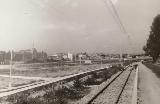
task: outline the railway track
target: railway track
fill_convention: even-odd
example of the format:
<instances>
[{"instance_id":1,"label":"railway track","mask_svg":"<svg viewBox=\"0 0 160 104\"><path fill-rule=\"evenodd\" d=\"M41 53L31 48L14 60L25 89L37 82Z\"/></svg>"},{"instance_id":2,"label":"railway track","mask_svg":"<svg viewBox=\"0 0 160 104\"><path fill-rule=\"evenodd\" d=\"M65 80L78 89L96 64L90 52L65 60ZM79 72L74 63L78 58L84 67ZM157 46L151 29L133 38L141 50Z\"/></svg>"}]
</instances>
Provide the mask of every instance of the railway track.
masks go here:
<instances>
[{"instance_id":1,"label":"railway track","mask_svg":"<svg viewBox=\"0 0 160 104\"><path fill-rule=\"evenodd\" d=\"M126 68L126 70L125 70L120 73L102 89L92 98L86 103L88 104L118 104L122 94L129 79L132 72L132 69L134 68Z\"/></svg>"},{"instance_id":2,"label":"railway track","mask_svg":"<svg viewBox=\"0 0 160 104\"><path fill-rule=\"evenodd\" d=\"M27 90L37 88L35 87L45 86L49 84L54 83L65 80L69 78L73 78L80 75L84 75L92 72L92 71L87 72L84 72L72 75L67 76L54 79L55 80L41 81L29 84L22 86L17 87L10 89L0 90L0 98L6 96L12 95L13 94L22 92ZM125 79L126 77L128 81L130 75L132 71L128 70L125 70L121 72L103 89L94 97L86 104L101 104L101 103L97 103L96 99L105 92L106 89L110 87L108 86L110 86L118 79L122 76L124 76ZM118 104L118 102L123 91L123 90L119 93L121 94L116 94L120 96L117 97L116 103L113 103L114 104ZM94 72L103 70L105 69L96 69L98 70L93 70L93 73ZM104 104L112 104L112 103L102 103ZM126 85L127 81L122 81L126 83L125 84L124 86ZM126 69L128 69L127 66ZM121 88L124 89L124 87Z\"/></svg>"}]
</instances>

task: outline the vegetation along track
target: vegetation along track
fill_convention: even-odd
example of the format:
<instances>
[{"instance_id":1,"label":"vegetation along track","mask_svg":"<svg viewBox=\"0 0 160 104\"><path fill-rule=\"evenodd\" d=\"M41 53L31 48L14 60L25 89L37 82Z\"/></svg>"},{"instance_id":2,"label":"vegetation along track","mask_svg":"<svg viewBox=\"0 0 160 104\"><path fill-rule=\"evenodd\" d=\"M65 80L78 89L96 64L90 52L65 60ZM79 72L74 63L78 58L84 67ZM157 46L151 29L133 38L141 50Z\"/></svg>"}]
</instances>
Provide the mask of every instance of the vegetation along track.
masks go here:
<instances>
[{"instance_id":1,"label":"vegetation along track","mask_svg":"<svg viewBox=\"0 0 160 104\"><path fill-rule=\"evenodd\" d=\"M89 100L87 104L118 104L120 98L123 92L126 85L131 74L133 68L129 68L131 67L127 68L125 69L127 70L125 70L120 73L109 83L101 90L90 100Z\"/></svg>"}]
</instances>

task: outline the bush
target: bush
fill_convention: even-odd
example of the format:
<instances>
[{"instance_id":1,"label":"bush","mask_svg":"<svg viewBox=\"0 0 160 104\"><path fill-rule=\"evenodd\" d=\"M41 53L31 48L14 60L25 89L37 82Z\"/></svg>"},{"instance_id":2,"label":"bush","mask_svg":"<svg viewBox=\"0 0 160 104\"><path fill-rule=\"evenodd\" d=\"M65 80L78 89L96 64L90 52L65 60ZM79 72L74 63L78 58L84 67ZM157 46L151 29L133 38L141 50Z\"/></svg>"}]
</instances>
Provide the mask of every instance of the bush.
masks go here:
<instances>
[{"instance_id":1,"label":"bush","mask_svg":"<svg viewBox=\"0 0 160 104\"><path fill-rule=\"evenodd\" d=\"M45 103L43 104L67 104L67 99L66 101L65 97L64 93L65 95L65 91L64 87L62 88L60 88L56 90L52 89L47 90L44 96L44 99Z\"/></svg>"},{"instance_id":2,"label":"bush","mask_svg":"<svg viewBox=\"0 0 160 104\"><path fill-rule=\"evenodd\" d=\"M97 74L98 73L94 73L88 76L88 77L84 82L85 85L98 85L102 83L102 80L99 79L102 79L102 76Z\"/></svg>"},{"instance_id":3,"label":"bush","mask_svg":"<svg viewBox=\"0 0 160 104\"><path fill-rule=\"evenodd\" d=\"M74 81L73 84L73 85L75 88L79 88L84 87L83 84L84 83L80 80L81 79L77 77Z\"/></svg>"},{"instance_id":4,"label":"bush","mask_svg":"<svg viewBox=\"0 0 160 104\"><path fill-rule=\"evenodd\" d=\"M111 76L109 72L107 71L109 70L105 70L103 73L103 75L104 81L110 78Z\"/></svg>"}]
</instances>

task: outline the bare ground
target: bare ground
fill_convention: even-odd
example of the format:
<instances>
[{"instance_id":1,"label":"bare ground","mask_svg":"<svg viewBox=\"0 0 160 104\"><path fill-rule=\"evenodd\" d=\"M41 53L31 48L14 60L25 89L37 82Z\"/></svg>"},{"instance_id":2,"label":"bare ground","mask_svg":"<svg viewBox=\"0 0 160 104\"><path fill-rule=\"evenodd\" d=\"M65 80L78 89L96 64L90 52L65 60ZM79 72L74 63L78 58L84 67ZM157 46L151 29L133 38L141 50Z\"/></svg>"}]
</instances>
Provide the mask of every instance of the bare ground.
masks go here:
<instances>
[{"instance_id":1,"label":"bare ground","mask_svg":"<svg viewBox=\"0 0 160 104\"><path fill-rule=\"evenodd\" d=\"M83 65L67 66L68 65L60 66L48 66L50 65L42 66L44 65L35 66L23 65L18 67L14 66L13 67L12 71L12 75L17 76L21 76L36 77L52 77L52 78L65 76L68 75L74 74L87 71L90 71L101 67L101 65L99 64L94 64L92 65ZM9 75L9 65L7 69L7 66L3 67L0 64L0 74L3 75ZM106 64L102 65L105 66L106 66Z\"/></svg>"}]
</instances>

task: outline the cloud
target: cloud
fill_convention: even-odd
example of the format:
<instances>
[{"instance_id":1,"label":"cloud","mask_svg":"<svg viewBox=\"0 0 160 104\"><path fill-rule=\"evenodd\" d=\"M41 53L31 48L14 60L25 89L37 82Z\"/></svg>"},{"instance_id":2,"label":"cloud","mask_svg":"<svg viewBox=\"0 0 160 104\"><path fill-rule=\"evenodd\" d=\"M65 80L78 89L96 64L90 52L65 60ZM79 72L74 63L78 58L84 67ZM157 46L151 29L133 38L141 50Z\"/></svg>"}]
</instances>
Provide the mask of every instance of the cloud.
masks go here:
<instances>
[{"instance_id":1,"label":"cloud","mask_svg":"<svg viewBox=\"0 0 160 104\"><path fill-rule=\"evenodd\" d=\"M119 1L117 0L110 0L114 3L112 4L115 4Z\"/></svg>"},{"instance_id":2,"label":"cloud","mask_svg":"<svg viewBox=\"0 0 160 104\"><path fill-rule=\"evenodd\" d=\"M72 5L70 6L74 7L78 7L79 6L78 2L74 2L70 4Z\"/></svg>"},{"instance_id":3,"label":"cloud","mask_svg":"<svg viewBox=\"0 0 160 104\"><path fill-rule=\"evenodd\" d=\"M62 1L61 2L61 6L65 6L78 7L79 5L78 0L64 0Z\"/></svg>"}]
</instances>

